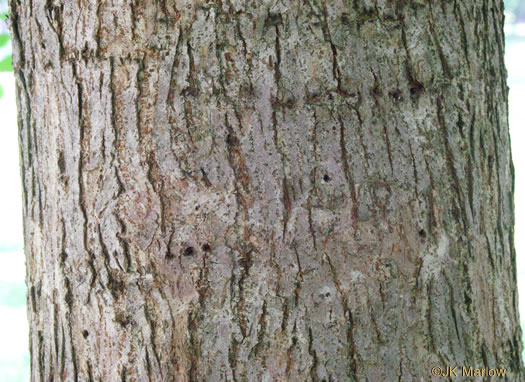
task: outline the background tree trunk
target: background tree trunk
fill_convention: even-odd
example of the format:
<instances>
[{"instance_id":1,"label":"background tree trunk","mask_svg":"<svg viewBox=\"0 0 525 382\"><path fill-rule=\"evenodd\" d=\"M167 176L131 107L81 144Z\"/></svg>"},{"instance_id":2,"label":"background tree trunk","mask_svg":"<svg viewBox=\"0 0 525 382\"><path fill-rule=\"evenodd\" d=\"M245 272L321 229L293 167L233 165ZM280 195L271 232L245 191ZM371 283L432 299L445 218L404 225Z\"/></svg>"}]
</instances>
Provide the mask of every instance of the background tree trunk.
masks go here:
<instances>
[{"instance_id":1,"label":"background tree trunk","mask_svg":"<svg viewBox=\"0 0 525 382\"><path fill-rule=\"evenodd\" d=\"M513 177L507 121L507 90L504 63L503 2L499 0L425 1L348 0L178 1L131 0L41 1L10 0L18 94L32 375L34 381L425 381L431 379L431 366L506 367L508 381L523 380L513 229Z\"/></svg>"}]
</instances>

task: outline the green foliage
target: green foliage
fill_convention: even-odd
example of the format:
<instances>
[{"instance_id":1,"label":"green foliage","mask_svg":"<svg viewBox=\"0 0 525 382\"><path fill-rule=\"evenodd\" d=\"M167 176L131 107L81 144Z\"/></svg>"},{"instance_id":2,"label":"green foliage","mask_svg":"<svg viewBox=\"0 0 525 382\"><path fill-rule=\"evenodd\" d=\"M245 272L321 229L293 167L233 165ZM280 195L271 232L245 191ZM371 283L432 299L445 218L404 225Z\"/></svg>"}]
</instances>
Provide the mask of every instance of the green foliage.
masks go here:
<instances>
[{"instance_id":1,"label":"green foliage","mask_svg":"<svg viewBox=\"0 0 525 382\"><path fill-rule=\"evenodd\" d=\"M10 35L8 34L0 34L0 47L1 47L7 44L10 40Z\"/></svg>"},{"instance_id":2,"label":"green foliage","mask_svg":"<svg viewBox=\"0 0 525 382\"><path fill-rule=\"evenodd\" d=\"M11 72L13 71L12 64L12 58L13 57L9 56L0 61L0 72Z\"/></svg>"},{"instance_id":3,"label":"green foliage","mask_svg":"<svg viewBox=\"0 0 525 382\"><path fill-rule=\"evenodd\" d=\"M0 72L8 72L13 71L12 66L12 60L11 55L8 56L3 58L0 62ZM11 39L9 34L0 34L0 48L5 46L9 43Z\"/></svg>"},{"instance_id":4,"label":"green foliage","mask_svg":"<svg viewBox=\"0 0 525 382\"><path fill-rule=\"evenodd\" d=\"M8 12L2 12L4 13L0 13L0 19L4 20L5 21L8 17Z\"/></svg>"},{"instance_id":5,"label":"green foliage","mask_svg":"<svg viewBox=\"0 0 525 382\"><path fill-rule=\"evenodd\" d=\"M8 55L10 56L4 56L4 57L0 59L0 72L9 72L13 71L11 54ZM0 33L0 48L7 46L10 42L11 40L10 35L6 33L2 33L1 35ZM5 13L0 16L0 18L5 18L3 17L7 14Z\"/></svg>"}]
</instances>

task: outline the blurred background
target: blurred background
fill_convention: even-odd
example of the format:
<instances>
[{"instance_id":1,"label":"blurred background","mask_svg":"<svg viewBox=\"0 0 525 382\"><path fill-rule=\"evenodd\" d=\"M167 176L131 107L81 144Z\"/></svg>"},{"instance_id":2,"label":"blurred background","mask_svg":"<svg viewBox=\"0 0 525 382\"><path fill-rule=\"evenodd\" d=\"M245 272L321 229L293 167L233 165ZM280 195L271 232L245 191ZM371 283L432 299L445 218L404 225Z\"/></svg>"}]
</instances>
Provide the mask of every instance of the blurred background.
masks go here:
<instances>
[{"instance_id":1,"label":"blurred background","mask_svg":"<svg viewBox=\"0 0 525 382\"><path fill-rule=\"evenodd\" d=\"M28 329L25 306L25 270L23 249L21 188L18 161L18 144L14 80L11 65L11 45L7 27L4 21L7 14L7 0L0 0L0 115L2 122L0 133L0 159L4 187L0 187L0 382L29 382ZM505 0L506 14L506 61L510 91L509 98L509 116L516 180L515 196L516 218L515 241L517 256L518 281L520 293L520 315L523 329L525 325L525 150L520 150L519 144L525 142L525 129L521 128L525 121L525 36L525 0Z\"/></svg>"}]
</instances>

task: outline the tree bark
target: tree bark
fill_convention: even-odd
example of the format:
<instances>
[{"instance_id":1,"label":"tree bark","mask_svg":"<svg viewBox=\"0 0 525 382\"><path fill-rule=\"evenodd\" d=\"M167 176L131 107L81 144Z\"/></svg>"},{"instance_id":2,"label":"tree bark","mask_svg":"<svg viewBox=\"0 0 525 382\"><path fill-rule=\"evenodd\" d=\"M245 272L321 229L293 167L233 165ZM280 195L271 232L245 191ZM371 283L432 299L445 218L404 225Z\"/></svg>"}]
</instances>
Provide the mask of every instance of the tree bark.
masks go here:
<instances>
[{"instance_id":1,"label":"tree bark","mask_svg":"<svg viewBox=\"0 0 525 382\"><path fill-rule=\"evenodd\" d=\"M513 237L513 172L508 131L506 71L504 65L503 0L422 1L351 0L176 1L130 0L42 1L10 0L10 15L18 93L32 381L432 381L432 366L505 367L507 381L524 380Z\"/></svg>"}]
</instances>

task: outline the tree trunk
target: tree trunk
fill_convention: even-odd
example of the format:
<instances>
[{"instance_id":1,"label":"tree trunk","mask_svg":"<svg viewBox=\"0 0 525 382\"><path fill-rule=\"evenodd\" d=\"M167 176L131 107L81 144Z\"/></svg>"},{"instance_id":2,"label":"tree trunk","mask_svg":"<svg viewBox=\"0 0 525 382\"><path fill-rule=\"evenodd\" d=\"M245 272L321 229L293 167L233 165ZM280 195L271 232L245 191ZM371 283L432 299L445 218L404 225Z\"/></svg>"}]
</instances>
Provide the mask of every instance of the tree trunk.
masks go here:
<instances>
[{"instance_id":1,"label":"tree trunk","mask_svg":"<svg viewBox=\"0 0 525 382\"><path fill-rule=\"evenodd\" d=\"M505 368L507 381L524 380L513 237L513 174L508 131L502 0L422 1L351 0L177 1L129 0L44 1L10 0L17 82L24 206L32 381L428 381L433 367Z\"/></svg>"}]
</instances>

